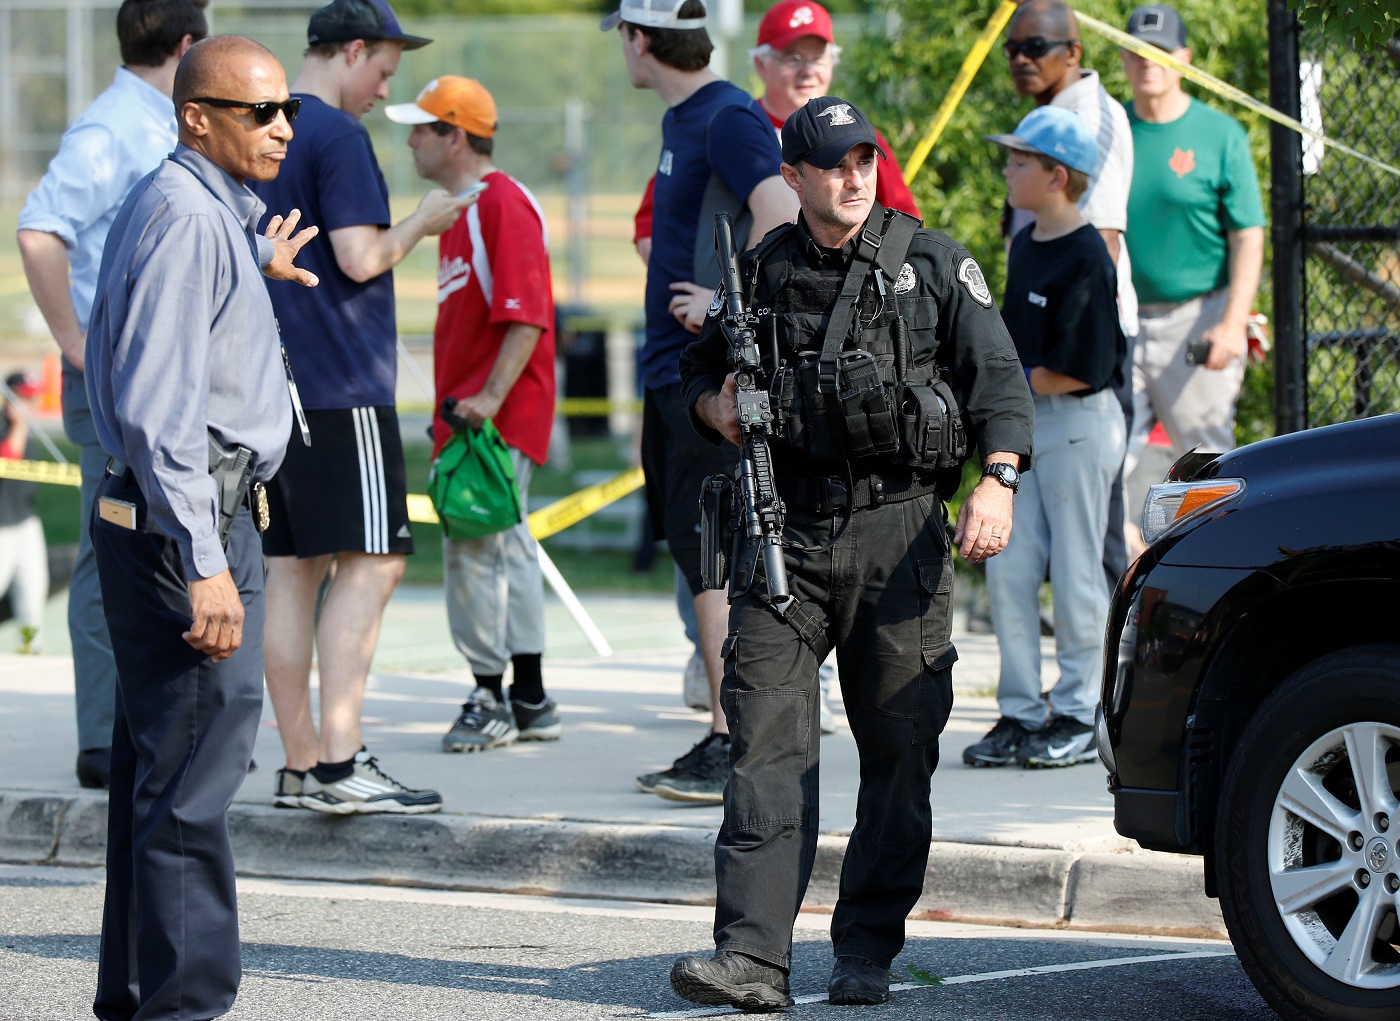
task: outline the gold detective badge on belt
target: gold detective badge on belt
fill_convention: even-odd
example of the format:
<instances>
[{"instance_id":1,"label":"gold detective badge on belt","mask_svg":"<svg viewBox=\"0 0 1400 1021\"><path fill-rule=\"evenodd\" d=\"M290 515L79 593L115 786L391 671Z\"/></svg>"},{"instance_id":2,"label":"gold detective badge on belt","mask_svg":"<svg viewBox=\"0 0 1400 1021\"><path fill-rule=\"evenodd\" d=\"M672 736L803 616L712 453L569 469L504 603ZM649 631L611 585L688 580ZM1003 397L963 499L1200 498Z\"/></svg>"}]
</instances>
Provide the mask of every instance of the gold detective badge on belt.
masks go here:
<instances>
[{"instance_id":1,"label":"gold detective badge on belt","mask_svg":"<svg viewBox=\"0 0 1400 1021\"><path fill-rule=\"evenodd\" d=\"M98 503L98 512L101 519L110 523L129 530L136 530L137 509L134 503L109 497L100 497Z\"/></svg>"}]
</instances>

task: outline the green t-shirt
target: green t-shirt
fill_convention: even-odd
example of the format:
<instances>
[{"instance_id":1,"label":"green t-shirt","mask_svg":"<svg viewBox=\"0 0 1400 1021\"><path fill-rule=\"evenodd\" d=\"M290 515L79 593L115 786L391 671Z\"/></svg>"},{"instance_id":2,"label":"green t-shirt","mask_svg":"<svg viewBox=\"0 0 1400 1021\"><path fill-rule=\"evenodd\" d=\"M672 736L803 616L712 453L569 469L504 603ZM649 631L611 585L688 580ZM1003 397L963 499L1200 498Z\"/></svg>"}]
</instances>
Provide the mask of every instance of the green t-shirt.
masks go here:
<instances>
[{"instance_id":1,"label":"green t-shirt","mask_svg":"<svg viewBox=\"0 0 1400 1021\"><path fill-rule=\"evenodd\" d=\"M1226 286L1229 281L1227 232L1265 225L1258 182L1245 131L1234 119L1192 98L1186 113L1169 123L1149 123L1138 118L1131 103L1126 105L1134 142L1134 170L1128 205L1128 227L1125 237L1131 261L1134 287L1141 303L1178 303Z\"/></svg>"}]
</instances>

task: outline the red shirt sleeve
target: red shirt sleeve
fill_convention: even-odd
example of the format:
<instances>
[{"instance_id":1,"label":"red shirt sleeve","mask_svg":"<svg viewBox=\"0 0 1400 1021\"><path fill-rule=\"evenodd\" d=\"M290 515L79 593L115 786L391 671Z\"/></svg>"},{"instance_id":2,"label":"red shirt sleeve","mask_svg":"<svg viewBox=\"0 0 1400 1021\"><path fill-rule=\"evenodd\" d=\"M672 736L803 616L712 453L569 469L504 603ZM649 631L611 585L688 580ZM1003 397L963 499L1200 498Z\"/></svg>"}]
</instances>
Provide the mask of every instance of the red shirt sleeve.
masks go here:
<instances>
[{"instance_id":1,"label":"red shirt sleeve","mask_svg":"<svg viewBox=\"0 0 1400 1021\"><path fill-rule=\"evenodd\" d=\"M544 225L537 210L523 192L513 185L487 189L481 199L481 230L490 265L492 280L491 323L524 323L546 329L552 328L552 301L548 251L545 242ZM507 232L502 230L503 223L515 224L515 229Z\"/></svg>"},{"instance_id":2,"label":"red shirt sleeve","mask_svg":"<svg viewBox=\"0 0 1400 1021\"><path fill-rule=\"evenodd\" d=\"M910 190L903 178L901 169L891 146L877 129L876 134L877 142L888 158L877 162L877 176L876 201L885 207L896 209L921 218L921 215Z\"/></svg>"},{"instance_id":3,"label":"red shirt sleeve","mask_svg":"<svg viewBox=\"0 0 1400 1021\"><path fill-rule=\"evenodd\" d=\"M634 248L644 238L650 238L652 233L654 202L655 174L649 180L640 205L634 217L634 231L633 240Z\"/></svg>"}]
</instances>

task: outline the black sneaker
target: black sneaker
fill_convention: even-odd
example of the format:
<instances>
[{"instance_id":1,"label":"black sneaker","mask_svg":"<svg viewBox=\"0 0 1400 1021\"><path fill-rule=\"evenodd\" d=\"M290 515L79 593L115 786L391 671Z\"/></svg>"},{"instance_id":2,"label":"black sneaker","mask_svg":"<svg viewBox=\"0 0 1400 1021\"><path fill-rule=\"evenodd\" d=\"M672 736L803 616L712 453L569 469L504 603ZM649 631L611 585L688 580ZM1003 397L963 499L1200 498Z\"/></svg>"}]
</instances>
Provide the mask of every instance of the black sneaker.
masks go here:
<instances>
[{"instance_id":1,"label":"black sneaker","mask_svg":"<svg viewBox=\"0 0 1400 1021\"><path fill-rule=\"evenodd\" d=\"M76 776L81 787L87 789L108 789L110 785L110 748L93 748L80 751L76 765Z\"/></svg>"},{"instance_id":2,"label":"black sneaker","mask_svg":"<svg viewBox=\"0 0 1400 1021\"><path fill-rule=\"evenodd\" d=\"M302 807L329 814L419 814L439 812L442 807L442 797L437 791L409 789L389 776L379 767L375 758L363 750L356 754L352 772L340 780L322 784L309 771L304 779L300 803Z\"/></svg>"},{"instance_id":3,"label":"black sneaker","mask_svg":"<svg viewBox=\"0 0 1400 1021\"><path fill-rule=\"evenodd\" d=\"M728 1005L751 1011L768 1011L793 1005L786 971L744 954L720 950L709 959L694 955L682 956L673 965L670 976L671 986L679 996L692 1002L711 1006Z\"/></svg>"},{"instance_id":4,"label":"black sneaker","mask_svg":"<svg viewBox=\"0 0 1400 1021\"><path fill-rule=\"evenodd\" d=\"M440 741L443 752L472 752L508 746L517 740L520 735L511 706L498 701L489 689L479 686L473 690L450 730Z\"/></svg>"},{"instance_id":5,"label":"black sneaker","mask_svg":"<svg viewBox=\"0 0 1400 1021\"><path fill-rule=\"evenodd\" d=\"M672 776L664 776L655 784L654 793L667 800L695 803L722 803L724 789L730 774L730 741L727 735L711 734L698 748L699 754L683 768L675 769Z\"/></svg>"},{"instance_id":6,"label":"black sneaker","mask_svg":"<svg viewBox=\"0 0 1400 1021\"><path fill-rule=\"evenodd\" d=\"M1024 768L1044 768L1066 766L1097 760L1096 742L1093 728L1072 717L1053 717L1044 729L1032 735L1017 753L1017 760Z\"/></svg>"},{"instance_id":7,"label":"black sneaker","mask_svg":"<svg viewBox=\"0 0 1400 1021\"><path fill-rule=\"evenodd\" d=\"M982 740L964 749L962 758L965 764L975 767L1005 766L1015 761L1017 753L1036 732L1029 731L1017 720L1002 716Z\"/></svg>"},{"instance_id":8,"label":"black sneaker","mask_svg":"<svg viewBox=\"0 0 1400 1021\"><path fill-rule=\"evenodd\" d=\"M888 970L860 957L844 955L836 957L828 987L828 999L831 1004L842 1005L873 1005L887 1002L889 998L890 975Z\"/></svg>"},{"instance_id":9,"label":"black sneaker","mask_svg":"<svg viewBox=\"0 0 1400 1021\"><path fill-rule=\"evenodd\" d=\"M702 755L705 748L714 736L712 732L680 757L666 770L636 776L636 785L639 791L649 794L655 793L657 785L663 780L677 777L692 768Z\"/></svg>"},{"instance_id":10,"label":"black sneaker","mask_svg":"<svg viewBox=\"0 0 1400 1021\"><path fill-rule=\"evenodd\" d=\"M535 705L511 699L510 705L518 732L518 741L547 741L558 740L562 733L562 726L558 711L557 702L547 698L541 704Z\"/></svg>"}]
</instances>

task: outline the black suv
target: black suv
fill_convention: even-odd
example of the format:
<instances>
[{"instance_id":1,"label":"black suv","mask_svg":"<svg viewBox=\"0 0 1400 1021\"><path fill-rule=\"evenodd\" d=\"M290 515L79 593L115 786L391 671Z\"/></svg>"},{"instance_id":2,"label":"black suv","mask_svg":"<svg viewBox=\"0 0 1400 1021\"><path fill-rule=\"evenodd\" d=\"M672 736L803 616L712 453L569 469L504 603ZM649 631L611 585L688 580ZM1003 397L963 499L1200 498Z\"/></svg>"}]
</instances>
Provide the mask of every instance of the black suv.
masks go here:
<instances>
[{"instance_id":1,"label":"black suv","mask_svg":"<svg viewBox=\"0 0 1400 1021\"><path fill-rule=\"evenodd\" d=\"M1272 438L1222 455L1187 454L1150 494L1143 520L1148 548L1117 585L1107 631L1098 742L1115 802L1115 828L1149 849L1204 855L1204 889L1218 899L1239 959L1264 997L1284 1018L1395 1021L1400 1017L1400 562L1400 414Z\"/></svg>"}]
</instances>

